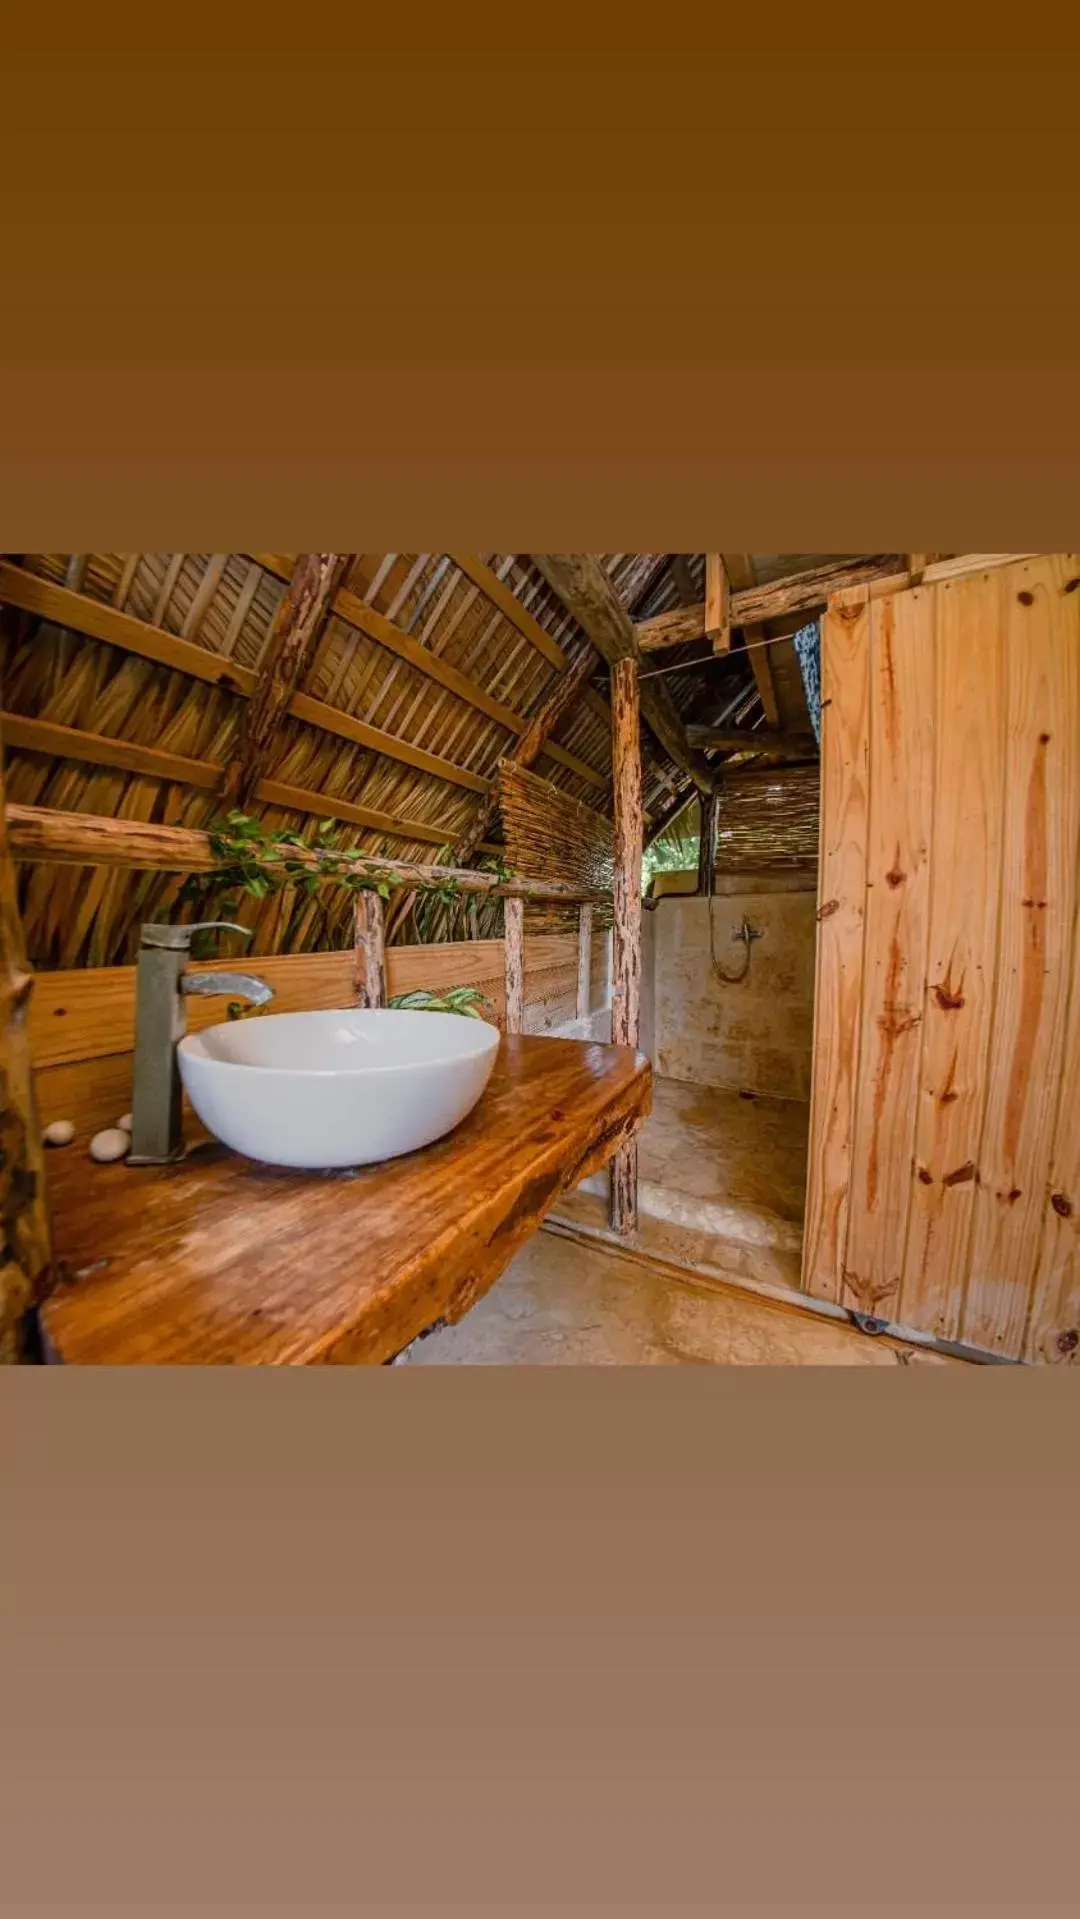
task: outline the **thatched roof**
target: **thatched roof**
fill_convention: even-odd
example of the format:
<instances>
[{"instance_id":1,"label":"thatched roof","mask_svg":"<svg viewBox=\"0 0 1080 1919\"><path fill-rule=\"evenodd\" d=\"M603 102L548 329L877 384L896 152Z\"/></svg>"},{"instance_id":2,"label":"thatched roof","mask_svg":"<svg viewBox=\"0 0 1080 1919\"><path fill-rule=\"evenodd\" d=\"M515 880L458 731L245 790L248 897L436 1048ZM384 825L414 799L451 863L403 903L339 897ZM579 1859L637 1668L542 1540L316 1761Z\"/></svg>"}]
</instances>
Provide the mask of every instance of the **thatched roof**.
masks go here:
<instances>
[{"instance_id":1,"label":"thatched roof","mask_svg":"<svg viewBox=\"0 0 1080 1919\"><path fill-rule=\"evenodd\" d=\"M248 809L270 826L313 827L319 814L338 817L344 844L404 859L437 860L470 828L501 760L586 651L595 665L533 768L578 803L610 817L612 795L606 666L528 555L353 555L296 700L277 730L260 789ZM287 555L9 555L0 580L3 638L3 729L8 802L203 827L220 811L220 780L293 562ZM22 872L22 903L31 957L40 967L130 961L139 923L175 901L180 882L168 875L40 865ZM694 642L645 657L642 671L661 675L682 717L737 726L761 719L761 697L748 654L738 646L721 656ZM255 951L310 950L348 943L350 906L333 888L308 898L290 892L251 906ZM620 604L638 622L704 593L704 555L606 555L602 563ZM661 826L692 790L685 774L645 729L645 802L651 828ZM788 641L769 650L781 725L807 725L798 665ZM748 563L761 582L816 564L816 556L758 556ZM42 594L35 581L79 597Z\"/></svg>"}]
</instances>

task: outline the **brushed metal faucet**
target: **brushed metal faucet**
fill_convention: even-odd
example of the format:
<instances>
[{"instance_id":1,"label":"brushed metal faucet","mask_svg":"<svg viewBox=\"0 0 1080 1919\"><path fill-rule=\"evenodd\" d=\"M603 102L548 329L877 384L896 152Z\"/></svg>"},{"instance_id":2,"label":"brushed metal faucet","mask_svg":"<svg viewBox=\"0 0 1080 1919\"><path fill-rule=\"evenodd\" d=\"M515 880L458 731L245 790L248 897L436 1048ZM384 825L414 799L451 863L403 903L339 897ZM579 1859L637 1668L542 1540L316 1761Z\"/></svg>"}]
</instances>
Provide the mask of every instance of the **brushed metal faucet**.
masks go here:
<instances>
[{"instance_id":1,"label":"brushed metal faucet","mask_svg":"<svg viewBox=\"0 0 1080 1919\"><path fill-rule=\"evenodd\" d=\"M193 936L203 931L230 930L250 938L252 930L229 922L206 922L187 925L144 924L141 929L136 982L136 1022L132 1106L132 1143L127 1165L165 1164L184 1158L181 1120L182 1089L176 1048L186 1029L185 998L189 995L234 995L261 1006L274 997L274 988L256 975L228 971L200 973L187 972Z\"/></svg>"}]
</instances>

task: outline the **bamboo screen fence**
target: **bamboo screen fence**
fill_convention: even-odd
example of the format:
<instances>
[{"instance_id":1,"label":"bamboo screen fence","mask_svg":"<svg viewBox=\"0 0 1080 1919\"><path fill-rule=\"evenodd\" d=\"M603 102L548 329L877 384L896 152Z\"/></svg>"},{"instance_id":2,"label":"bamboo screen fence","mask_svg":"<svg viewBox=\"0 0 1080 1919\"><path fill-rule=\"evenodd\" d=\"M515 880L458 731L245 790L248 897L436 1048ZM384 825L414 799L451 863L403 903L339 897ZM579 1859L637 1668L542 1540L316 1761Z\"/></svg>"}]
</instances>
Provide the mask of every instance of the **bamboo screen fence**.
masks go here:
<instances>
[{"instance_id":1,"label":"bamboo screen fence","mask_svg":"<svg viewBox=\"0 0 1080 1919\"><path fill-rule=\"evenodd\" d=\"M611 824L537 775L504 761L499 772L499 807L506 847L506 863L512 873L564 882L599 891L610 891L613 881L613 837ZM576 909L530 903L525 913L529 931L570 932L576 928ZM609 929L612 922L611 906L594 907L595 926Z\"/></svg>"}]
</instances>

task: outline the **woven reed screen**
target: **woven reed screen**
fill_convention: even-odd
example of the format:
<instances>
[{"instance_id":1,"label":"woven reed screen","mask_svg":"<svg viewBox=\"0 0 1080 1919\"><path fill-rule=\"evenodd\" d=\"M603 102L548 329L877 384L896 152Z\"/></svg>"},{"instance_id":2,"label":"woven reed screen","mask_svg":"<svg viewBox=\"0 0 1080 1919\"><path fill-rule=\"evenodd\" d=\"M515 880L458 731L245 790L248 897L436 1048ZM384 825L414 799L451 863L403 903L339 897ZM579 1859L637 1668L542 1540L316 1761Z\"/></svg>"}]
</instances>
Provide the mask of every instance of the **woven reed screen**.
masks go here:
<instances>
[{"instance_id":1,"label":"woven reed screen","mask_svg":"<svg viewBox=\"0 0 1080 1919\"><path fill-rule=\"evenodd\" d=\"M540 879L559 880L598 890L610 890L613 878L612 824L590 807L577 802L544 779L505 759L500 764L498 779L499 805L506 847L506 864L513 873ZM577 926L577 909L536 905L526 909L529 931L566 932ZM595 925L611 927L611 908L597 907Z\"/></svg>"},{"instance_id":2,"label":"woven reed screen","mask_svg":"<svg viewBox=\"0 0 1080 1919\"><path fill-rule=\"evenodd\" d=\"M718 809L716 871L727 872L774 866L795 867L817 862L820 802L820 773L817 764L800 767L777 767L775 777L766 781L758 770L741 778L736 768L723 776Z\"/></svg>"}]
</instances>

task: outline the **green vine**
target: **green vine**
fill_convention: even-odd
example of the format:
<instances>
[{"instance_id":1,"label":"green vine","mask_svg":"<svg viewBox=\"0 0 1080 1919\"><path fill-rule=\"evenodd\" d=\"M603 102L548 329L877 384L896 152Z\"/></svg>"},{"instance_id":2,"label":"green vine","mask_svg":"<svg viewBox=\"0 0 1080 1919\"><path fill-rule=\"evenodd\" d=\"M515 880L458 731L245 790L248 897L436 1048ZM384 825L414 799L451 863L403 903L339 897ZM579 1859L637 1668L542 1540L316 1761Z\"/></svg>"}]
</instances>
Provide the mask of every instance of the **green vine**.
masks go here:
<instances>
[{"instance_id":1,"label":"green vine","mask_svg":"<svg viewBox=\"0 0 1080 1919\"><path fill-rule=\"evenodd\" d=\"M400 877L390 861L373 871L358 870L341 844L335 819L321 821L312 840L289 828L269 831L257 820L235 809L222 820L214 820L207 830L215 865L211 871L190 876L179 891L179 900L199 904L212 889L245 894L260 900L291 886L310 898L321 883L334 882L355 893L372 890L388 900L395 885L407 887L427 899L454 906L461 896L461 884L453 875L416 882ZM512 876L498 857L489 866L501 884Z\"/></svg>"}]
</instances>

